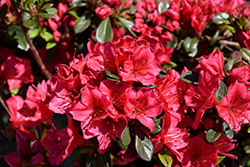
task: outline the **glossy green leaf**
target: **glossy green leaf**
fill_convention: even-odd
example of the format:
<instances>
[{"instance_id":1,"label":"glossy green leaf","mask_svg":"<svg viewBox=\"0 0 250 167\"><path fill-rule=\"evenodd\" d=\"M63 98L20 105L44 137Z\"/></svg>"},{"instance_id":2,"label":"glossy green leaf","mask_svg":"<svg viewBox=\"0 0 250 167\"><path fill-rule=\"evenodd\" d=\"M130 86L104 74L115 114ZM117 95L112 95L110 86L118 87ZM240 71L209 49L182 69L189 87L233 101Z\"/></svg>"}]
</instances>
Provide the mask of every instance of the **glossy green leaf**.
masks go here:
<instances>
[{"instance_id":1,"label":"glossy green leaf","mask_svg":"<svg viewBox=\"0 0 250 167\"><path fill-rule=\"evenodd\" d=\"M51 49L55 47L56 47L57 43L58 42L48 42L46 45L46 49L49 50L47 49Z\"/></svg>"},{"instance_id":2,"label":"glossy green leaf","mask_svg":"<svg viewBox=\"0 0 250 167\"><path fill-rule=\"evenodd\" d=\"M165 69L178 67L177 66L177 64L171 61L169 62L162 66L164 67L161 68Z\"/></svg>"},{"instance_id":3,"label":"glossy green leaf","mask_svg":"<svg viewBox=\"0 0 250 167\"><path fill-rule=\"evenodd\" d=\"M219 36L220 31L218 30L217 30L210 41L209 40L210 46L213 46L216 42Z\"/></svg>"},{"instance_id":4,"label":"glossy green leaf","mask_svg":"<svg viewBox=\"0 0 250 167\"><path fill-rule=\"evenodd\" d=\"M53 3L46 3L45 6L44 4L40 10L44 10L48 8L51 8L53 5Z\"/></svg>"},{"instance_id":5,"label":"glossy green leaf","mask_svg":"<svg viewBox=\"0 0 250 167\"><path fill-rule=\"evenodd\" d=\"M158 11L159 15L164 12L166 12L166 11L170 6L169 2L165 0L164 0L160 2L159 1L158 7Z\"/></svg>"},{"instance_id":6,"label":"glossy green leaf","mask_svg":"<svg viewBox=\"0 0 250 167\"><path fill-rule=\"evenodd\" d=\"M135 135L135 144L136 150L138 154L143 160L147 161L151 161L153 155L153 151L154 151L153 145L150 139L145 135L141 135L140 137L137 135Z\"/></svg>"},{"instance_id":7,"label":"glossy green leaf","mask_svg":"<svg viewBox=\"0 0 250 167\"><path fill-rule=\"evenodd\" d=\"M28 33L30 37L30 38L34 38L37 37L38 33L39 35L39 31L36 27L36 29L30 29L29 28Z\"/></svg>"},{"instance_id":8,"label":"glossy green leaf","mask_svg":"<svg viewBox=\"0 0 250 167\"><path fill-rule=\"evenodd\" d=\"M180 77L183 81L188 83L199 84L198 80L199 76L199 73L193 71L189 71L189 72L184 73L180 75Z\"/></svg>"},{"instance_id":9,"label":"glossy green leaf","mask_svg":"<svg viewBox=\"0 0 250 167\"><path fill-rule=\"evenodd\" d=\"M18 45L17 47L22 50L27 51L28 51L29 47L29 46L25 37L21 38L20 37L17 41Z\"/></svg>"},{"instance_id":10,"label":"glossy green leaf","mask_svg":"<svg viewBox=\"0 0 250 167\"><path fill-rule=\"evenodd\" d=\"M22 24L26 27L29 28L33 28L37 26L37 25L36 21L35 21L31 19L27 20Z\"/></svg>"},{"instance_id":11,"label":"glossy green leaf","mask_svg":"<svg viewBox=\"0 0 250 167\"><path fill-rule=\"evenodd\" d=\"M226 159L226 156L219 156L218 154L218 161L214 164L217 165L224 160L225 157Z\"/></svg>"},{"instance_id":12,"label":"glossy green leaf","mask_svg":"<svg viewBox=\"0 0 250 167\"><path fill-rule=\"evenodd\" d=\"M198 49L197 48L198 44L198 40L195 36L194 38L187 37L183 42L183 46L185 50L188 54L189 57L194 57L197 53Z\"/></svg>"},{"instance_id":13,"label":"glossy green leaf","mask_svg":"<svg viewBox=\"0 0 250 167\"><path fill-rule=\"evenodd\" d=\"M243 59L246 60L250 65L250 50L246 48L241 48L240 51L241 54Z\"/></svg>"},{"instance_id":14,"label":"glossy green leaf","mask_svg":"<svg viewBox=\"0 0 250 167\"><path fill-rule=\"evenodd\" d=\"M171 156L164 154L162 154L158 153L158 157L162 164L166 167L171 167L171 166L173 162L173 160Z\"/></svg>"},{"instance_id":15,"label":"glossy green leaf","mask_svg":"<svg viewBox=\"0 0 250 167\"><path fill-rule=\"evenodd\" d=\"M109 70L105 69L106 77L108 79L114 81L120 81L120 78L117 76L111 73Z\"/></svg>"},{"instance_id":16,"label":"glossy green leaf","mask_svg":"<svg viewBox=\"0 0 250 167\"><path fill-rule=\"evenodd\" d=\"M210 143L214 142L215 141L221 136L221 132L218 132L212 129L210 129L206 134L206 140Z\"/></svg>"},{"instance_id":17,"label":"glossy green leaf","mask_svg":"<svg viewBox=\"0 0 250 167\"><path fill-rule=\"evenodd\" d=\"M20 89L21 88L15 88L17 89L12 89L10 90L11 96L13 96L17 95Z\"/></svg>"},{"instance_id":18,"label":"glossy green leaf","mask_svg":"<svg viewBox=\"0 0 250 167\"><path fill-rule=\"evenodd\" d=\"M83 148L81 147L79 147L75 149L70 155L70 156L65 159L62 163L62 167L70 167L74 166L79 159L80 159L81 155L81 151Z\"/></svg>"},{"instance_id":19,"label":"glossy green leaf","mask_svg":"<svg viewBox=\"0 0 250 167\"><path fill-rule=\"evenodd\" d=\"M14 38L14 39L18 39L23 38L25 37L22 31L20 26L14 25L10 26L8 26L7 30L8 34Z\"/></svg>"},{"instance_id":20,"label":"glossy green leaf","mask_svg":"<svg viewBox=\"0 0 250 167\"><path fill-rule=\"evenodd\" d=\"M123 24L134 37L137 37L135 33L132 31L132 27L134 26L134 22L131 21L123 18L122 17L118 17L119 21Z\"/></svg>"},{"instance_id":21,"label":"glossy green leaf","mask_svg":"<svg viewBox=\"0 0 250 167\"><path fill-rule=\"evenodd\" d=\"M122 142L121 140L117 140L117 142L121 148L121 149L126 150L128 149L128 146L125 146Z\"/></svg>"},{"instance_id":22,"label":"glossy green leaf","mask_svg":"<svg viewBox=\"0 0 250 167\"><path fill-rule=\"evenodd\" d=\"M54 38L54 36L50 33L46 31L42 31L40 34L40 35L44 40L48 42L49 41L53 40Z\"/></svg>"},{"instance_id":23,"label":"glossy green leaf","mask_svg":"<svg viewBox=\"0 0 250 167\"><path fill-rule=\"evenodd\" d=\"M228 59L226 64L224 65L223 69L225 73L230 73L230 72L233 68L234 65L239 62L242 61L242 57L240 52L238 51L234 51L231 55L229 59Z\"/></svg>"},{"instance_id":24,"label":"glossy green leaf","mask_svg":"<svg viewBox=\"0 0 250 167\"><path fill-rule=\"evenodd\" d=\"M177 37L173 35L173 38L171 42L166 42L167 46L171 48L175 49L178 43L178 38Z\"/></svg>"},{"instance_id":25,"label":"glossy green leaf","mask_svg":"<svg viewBox=\"0 0 250 167\"><path fill-rule=\"evenodd\" d=\"M53 18L54 16L54 14L44 13L40 12L36 14L41 17L46 19L49 18Z\"/></svg>"},{"instance_id":26,"label":"glossy green leaf","mask_svg":"<svg viewBox=\"0 0 250 167\"><path fill-rule=\"evenodd\" d=\"M68 119L66 115L65 114L61 114L55 113L53 115L52 122L55 128L59 130L62 129L66 128L68 125Z\"/></svg>"},{"instance_id":27,"label":"glossy green leaf","mask_svg":"<svg viewBox=\"0 0 250 167\"><path fill-rule=\"evenodd\" d=\"M130 127L126 126L121 135L122 144L125 146L128 146L130 144L131 140L129 129L129 128Z\"/></svg>"},{"instance_id":28,"label":"glossy green leaf","mask_svg":"<svg viewBox=\"0 0 250 167\"><path fill-rule=\"evenodd\" d=\"M226 13L218 13L214 15L212 19L215 24L220 25L229 23L228 18L229 20L229 15Z\"/></svg>"},{"instance_id":29,"label":"glossy green leaf","mask_svg":"<svg viewBox=\"0 0 250 167\"><path fill-rule=\"evenodd\" d=\"M221 102L223 97L227 95L227 87L225 83L221 81L219 81L220 84L218 89L217 90L215 94L215 96L219 103L220 102Z\"/></svg>"},{"instance_id":30,"label":"glossy green leaf","mask_svg":"<svg viewBox=\"0 0 250 167\"><path fill-rule=\"evenodd\" d=\"M113 37L113 33L111 24L108 16L106 19L102 20L102 21L98 27L96 33L96 37L97 41L104 43L104 42L108 41L112 41Z\"/></svg>"},{"instance_id":31,"label":"glossy green leaf","mask_svg":"<svg viewBox=\"0 0 250 167\"><path fill-rule=\"evenodd\" d=\"M52 14L54 17L55 13L56 15L58 11L56 8L50 7L52 8L48 8L44 10L49 14Z\"/></svg>"},{"instance_id":32,"label":"glossy green leaf","mask_svg":"<svg viewBox=\"0 0 250 167\"><path fill-rule=\"evenodd\" d=\"M156 134L160 132L161 130L161 126L157 123L155 123L154 131L150 132L152 134Z\"/></svg>"},{"instance_id":33,"label":"glossy green leaf","mask_svg":"<svg viewBox=\"0 0 250 167\"><path fill-rule=\"evenodd\" d=\"M85 16L83 16L76 20L76 22L74 26L74 31L77 35L78 34L82 32L87 29L90 25L91 24L91 20L89 16L83 15Z\"/></svg>"}]
</instances>

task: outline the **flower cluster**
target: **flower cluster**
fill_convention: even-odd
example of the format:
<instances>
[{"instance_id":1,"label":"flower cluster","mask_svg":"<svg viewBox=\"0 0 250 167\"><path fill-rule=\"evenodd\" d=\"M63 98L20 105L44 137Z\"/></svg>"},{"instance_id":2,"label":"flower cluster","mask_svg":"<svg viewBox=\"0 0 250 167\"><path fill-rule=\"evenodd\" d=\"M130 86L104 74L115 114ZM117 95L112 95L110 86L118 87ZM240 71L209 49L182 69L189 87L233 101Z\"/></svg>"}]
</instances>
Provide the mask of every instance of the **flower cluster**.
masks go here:
<instances>
[{"instance_id":1,"label":"flower cluster","mask_svg":"<svg viewBox=\"0 0 250 167\"><path fill-rule=\"evenodd\" d=\"M26 5L21 4L24 12L24 26L18 27L12 15L21 13L9 11L9 1L0 2L0 13L6 11L1 23L10 28L0 28L0 35L17 44L18 50L11 50L8 44L0 48L0 66L1 86L0 96L6 95L5 103L1 102L10 116L8 127L3 130L7 137L14 138L17 144L17 152L5 156L5 161L11 166L108 166L112 164L116 166L133 166L138 162L148 161L149 166L215 167L225 159L230 158L236 161L241 154L234 151L240 144L249 141L240 137L249 130L250 120L250 31L249 27L250 19L249 5L243 0L221 0L215 1L205 0L141 0L135 1L109 0L64 1L49 3L45 2ZM38 58L33 59L18 53L23 53L30 44L21 43L26 28L29 28L28 34L32 39L41 62L37 61L41 69L31 65ZM52 73L45 81L41 76L45 69ZM31 23L37 21L36 27ZM248 148L244 146L247 155ZM19 90L15 94L14 89Z\"/></svg>"}]
</instances>

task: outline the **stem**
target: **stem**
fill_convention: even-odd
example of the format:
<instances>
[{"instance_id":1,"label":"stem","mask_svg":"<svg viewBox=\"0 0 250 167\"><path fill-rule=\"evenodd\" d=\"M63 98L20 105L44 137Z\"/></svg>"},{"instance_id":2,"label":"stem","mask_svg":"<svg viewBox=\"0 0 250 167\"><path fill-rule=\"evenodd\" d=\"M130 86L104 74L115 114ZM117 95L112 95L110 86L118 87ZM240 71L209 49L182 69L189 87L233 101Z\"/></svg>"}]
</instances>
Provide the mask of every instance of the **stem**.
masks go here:
<instances>
[{"instance_id":1,"label":"stem","mask_svg":"<svg viewBox=\"0 0 250 167\"><path fill-rule=\"evenodd\" d=\"M8 113L10 116L10 111L6 104L5 103L1 95L0 96L0 102L5 109Z\"/></svg>"},{"instance_id":2,"label":"stem","mask_svg":"<svg viewBox=\"0 0 250 167\"><path fill-rule=\"evenodd\" d=\"M16 16L19 24L21 28L30 47L30 49L35 60L44 74L47 79L50 79L51 77L50 73L49 72L46 68L40 57L38 52L35 47L28 33L28 32L23 25L23 20L15 5L15 4L14 0L10 0L11 4L11 5Z\"/></svg>"}]
</instances>

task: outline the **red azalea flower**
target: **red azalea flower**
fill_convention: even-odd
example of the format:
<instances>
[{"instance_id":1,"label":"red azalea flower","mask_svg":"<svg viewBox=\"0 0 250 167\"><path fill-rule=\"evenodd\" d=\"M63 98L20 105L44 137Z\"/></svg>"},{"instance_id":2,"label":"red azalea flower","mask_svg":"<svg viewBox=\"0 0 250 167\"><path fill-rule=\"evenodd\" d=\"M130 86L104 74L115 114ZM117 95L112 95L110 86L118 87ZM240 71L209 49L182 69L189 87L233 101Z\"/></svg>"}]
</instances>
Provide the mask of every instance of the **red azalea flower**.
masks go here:
<instances>
[{"instance_id":1,"label":"red azalea flower","mask_svg":"<svg viewBox=\"0 0 250 167\"><path fill-rule=\"evenodd\" d=\"M236 68L233 69L230 74L227 80L227 84L230 84L236 82L236 81L241 82L248 82L250 78L250 67L249 65L247 66L243 66Z\"/></svg>"},{"instance_id":2,"label":"red azalea flower","mask_svg":"<svg viewBox=\"0 0 250 167\"><path fill-rule=\"evenodd\" d=\"M129 84L121 81L122 82L118 82L107 80L105 80L100 83L100 88L99 86L100 91L107 95L109 99L113 105L116 109L122 109L124 108L125 100L126 102L125 92L128 88L132 88L132 85Z\"/></svg>"},{"instance_id":3,"label":"red azalea flower","mask_svg":"<svg viewBox=\"0 0 250 167\"><path fill-rule=\"evenodd\" d=\"M164 107L164 111L169 112L177 112L180 107L184 105L184 93L183 86L184 88L186 83L181 80L180 78L180 74L174 70L170 68L169 67L166 71L166 76L161 78L157 79L156 83L157 89L159 93L163 98L167 105Z\"/></svg>"},{"instance_id":4,"label":"red azalea flower","mask_svg":"<svg viewBox=\"0 0 250 167\"><path fill-rule=\"evenodd\" d=\"M86 130L89 133L95 134L97 137L98 142L99 144L98 151L100 154L104 154L108 149L110 147L111 143L112 140L116 140L116 137L120 139L121 139L121 135L127 124L127 120L125 116L120 114L114 117L111 117L109 116L103 119L101 119L98 121L94 121L91 126L92 127Z\"/></svg>"},{"instance_id":5,"label":"red azalea flower","mask_svg":"<svg viewBox=\"0 0 250 167\"><path fill-rule=\"evenodd\" d=\"M20 126L27 127L27 128L36 126L40 124L41 124L42 120L41 119L41 112L39 111L37 111L37 105L36 103L29 100L23 100L21 96L15 95L17 96L13 96L7 100L6 101L7 104L10 110L10 116L11 114L10 120L18 126Z\"/></svg>"},{"instance_id":6,"label":"red azalea flower","mask_svg":"<svg viewBox=\"0 0 250 167\"><path fill-rule=\"evenodd\" d=\"M226 153L234 149L235 147L236 149L236 145L237 144L231 143L236 141L234 140L233 140L228 137L227 137L223 132L220 137L218 138L220 139L218 139L212 143L215 148L217 148L218 153L224 155L233 159L238 159L238 157L229 153Z\"/></svg>"},{"instance_id":7,"label":"red azalea flower","mask_svg":"<svg viewBox=\"0 0 250 167\"><path fill-rule=\"evenodd\" d=\"M157 98L154 93L153 90L141 89L137 92L136 91L132 89L128 89L125 93L127 98L125 104L124 110L129 118L133 119L137 119L139 121L151 131L153 131L155 126L155 122L154 121L151 117L155 117L161 114L163 107L164 103Z\"/></svg>"},{"instance_id":8,"label":"red azalea flower","mask_svg":"<svg viewBox=\"0 0 250 167\"><path fill-rule=\"evenodd\" d=\"M223 79L224 71L223 73L224 61L224 57L220 50L219 49L215 49L210 55L206 56L202 56L200 62L199 60L199 64L198 69L199 67L204 71L210 73L210 75L214 76L219 75L221 75L221 79Z\"/></svg>"},{"instance_id":9,"label":"red azalea flower","mask_svg":"<svg viewBox=\"0 0 250 167\"><path fill-rule=\"evenodd\" d=\"M205 71L200 71L199 76L199 85L195 87L191 87L186 91L185 98L186 103L189 107L193 107L196 110L195 121L193 124L193 128L195 128L196 129L202 118L202 117L207 109L210 108L214 107L218 102L216 98L215 99L215 94L217 90L219 87L219 81L221 77L221 75L213 76L208 73L204 72Z\"/></svg>"},{"instance_id":10,"label":"red azalea flower","mask_svg":"<svg viewBox=\"0 0 250 167\"><path fill-rule=\"evenodd\" d=\"M176 127L179 122L176 118L175 118L170 115L171 114L165 113L162 120L163 120L162 125L162 129L160 134L165 145L175 154L177 159L181 162L183 157L183 152L179 150L181 150L187 146L188 145L189 137L188 138L189 134L186 130L179 129L181 128Z\"/></svg>"},{"instance_id":11,"label":"red azalea flower","mask_svg":"<svg viewBox=\"0 0 250 167\"><path fill-rule=\"evenodd\" d=\"M60 165L62 161L66 159L73 151L75 149L79 146L83 146L86 142L81 135L78 134L78 128L75 127L77 127L74 123L72 118L68 115L67 114L68 120L68 127L64 128L65 129L58 130L52 126L51 129L47 129L45 133L46 135L42 140L42 145L49 153L50 151L49 157L49 161L51 165L58 166Z\"/></svg>"},{"instance_id":12,"label":"red azalea flower","mask_svg":"<svg viewBox=\"0 0 250 167\"><path fill-rule=\"evenodd\" d=\"M42 149L42 147L39 140L37 138L35 134L31 131L27 129L21 128L17 129L16 130L16 135L17 149L18 153L13 153L5 157L5 161L12 167L15 167L24 166L27 164L34 165L38 165L42 163L44 159L44 157L41 153Z\"/></svg>"},{"instance_id":13,"label":"red azalea flower","mask_svg":"<svg viewBox=\"0 0 250 167\"><path fill-rule=\"evenodd\" d=\"M156 80L156 76L160 73L161 69L160 65L159 64L155 59L155 57L149 46L141 45L136 49L134 53L129 56L127 60L124 61L122 68L119 73L122 78L123 81L130 81L141 82L144 86L154 85Z\"/></svg>"},{"instance_id":14,"label":"red azalea flower","mask_svg":"<svg viewBox=\"0 0 250 167\"><path fill-rule=\"evenodd\" d=\"M111 15L112 11L112 10L108 5L104 4L103 6L99 6L98 9L97 7L95 11L97 16L101 19L103 20Z\"/></svg>"},{"instance_id":15,"label":"red azalea flower","mask_svg":"<svg viewBox=\"0 0 250 167\"><path fill-rule=\"evenodd\" d=\"M13 56L12 53L8 53L12 55L9 56L8 56L4 63L0 66L0 72L1 80L3 81L7 80L8 85L10 90L13 89L19 88L24 84L30 83L34 81L34 78L32 74L32 69L30 65L30 60Z\"/></svg>"},{"instance_id":16,"label":"red azalea flower","mask_svg":"<svg viewBox=\"0 0 250 167\"><path fill-rule=\"evenodd\" d=\"M249 124L250 118L250 107L249 103L250 99L250 91L247 87L245 83L241 83L237 81L236 82L228 87L228 91L227 94L218 105L216 105L217 110L220 117L228 124L231 129L237 132L240 130L242 125L245 124Z\"/></svg>"},{"instance_id":17,"label":"red azalea flower","mask_svg":"<svg viewBox=\"0 0 250 167\"><path fill-rule=\"evenodd\" d=\"M215 148L211 145L206 143L204 140L197 136L191 139L189 143L188 148L185 153L184 156L182 163L183 166L186 167L216 167L215 163L218 161L217 152L216 148Z\"/></svg>"},{"instance_id":18,"label":"red azalea flower","mask_svg":"<svg viewBox=\"0 0 250 167\"><path fill-rule=\"evenodd\" d=\"M88 85L84 87L82 92L81 93L81 101L78 102L69 112L73 115L73 119L80 121L83 133L83 137L87 139L97 136L98 135L94 133L90 133L91 131L90 129L94 126L91 126L97 122L95 121L100 122L100 120L105 119L107 116L114 117L118 115L118 113L108 99L106 95L101 92L97 87L92 87Z\"/></svg>"}]
</instances>

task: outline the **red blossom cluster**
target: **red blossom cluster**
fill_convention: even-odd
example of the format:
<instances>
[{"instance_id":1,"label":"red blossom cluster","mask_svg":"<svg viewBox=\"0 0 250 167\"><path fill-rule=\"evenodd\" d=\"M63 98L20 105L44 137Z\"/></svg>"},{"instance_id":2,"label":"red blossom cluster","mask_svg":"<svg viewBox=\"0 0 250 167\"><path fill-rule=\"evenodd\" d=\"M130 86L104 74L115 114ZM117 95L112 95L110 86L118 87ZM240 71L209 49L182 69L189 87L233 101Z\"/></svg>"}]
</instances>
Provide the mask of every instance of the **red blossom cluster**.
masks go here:
<instances>
[{"instance_id":1,"label":"red blossom cluster","mask_svg":"<svg viewBox=\"0 0 250 167\"><path fill-rule=\"evenodd\" d=\"M250 68L249 61L242 52L235 51L226 57L222 50L214 47L211 53L199 57L193 69L185 67L180 70L165 67L175 55L175 47L181 48L184 40L180 40L178 45L172 48L169 44L174 41L174 32L179 31L185 32L192 29L194 35L201 36L207 23L212 21L214 15L223 12L233 14L232 18L236 20L240 18L250 19L249 6L243 6L247 3L242 0L178 0L174 1L146 0L136 1L134 14L126 12L134 2L133 1L109 0L98 1L94 0L85 5L87 10L103 22L108 19L114 17L111 23L112 40L101 42L97 40L97 29L93 30L86 46L88 54L76 54L73 58L73 42L77 36L74 32L74 26L77 22L75 17L64 12L71 10L65 2L54 3L59 12L52 18L45 19L41 18L39 23L42 28L41 38L57 44L54 49L56 54L50 63L45 63L50 49L42 47L37 49L52 78L28 86L25 97L18 94L9 97L6 102L9 109L11 128L15 130L15 136L17 144L17 152L6 155L5 160L11 167L24 166L56 166L65 165L71 155L75 156L76 167L85 162L92 165L100 161L106 161L110 158L113 164L118 166L126 165L140 158L146 161L156 160L155 166L160 163L171 166L196 167L215 167L222 156L238 159L231 151L237 147L237 141L228 135L227 128L237 133L243 128L250 125ZM9 48L0 47L0 88L7 82L9 90L21 88L23 84L34 83L34 78L29 59L16 57ZM236 47L244 47L250 49L250 29L244 30L239 28L230 39L234 39L240 44ZM127 32L126 25L119 27L115 21L118 14L122 14L126 17L134 19L134 24ZM167 5L166 10L160 9L162 4ZM37 132L37 127L41 128L43 132ZM45 33L52 35L49 40ZM185 49L178 49L183 53ZM53 72L56 64L56 72Z\"/></svg>"}]
</instances>

